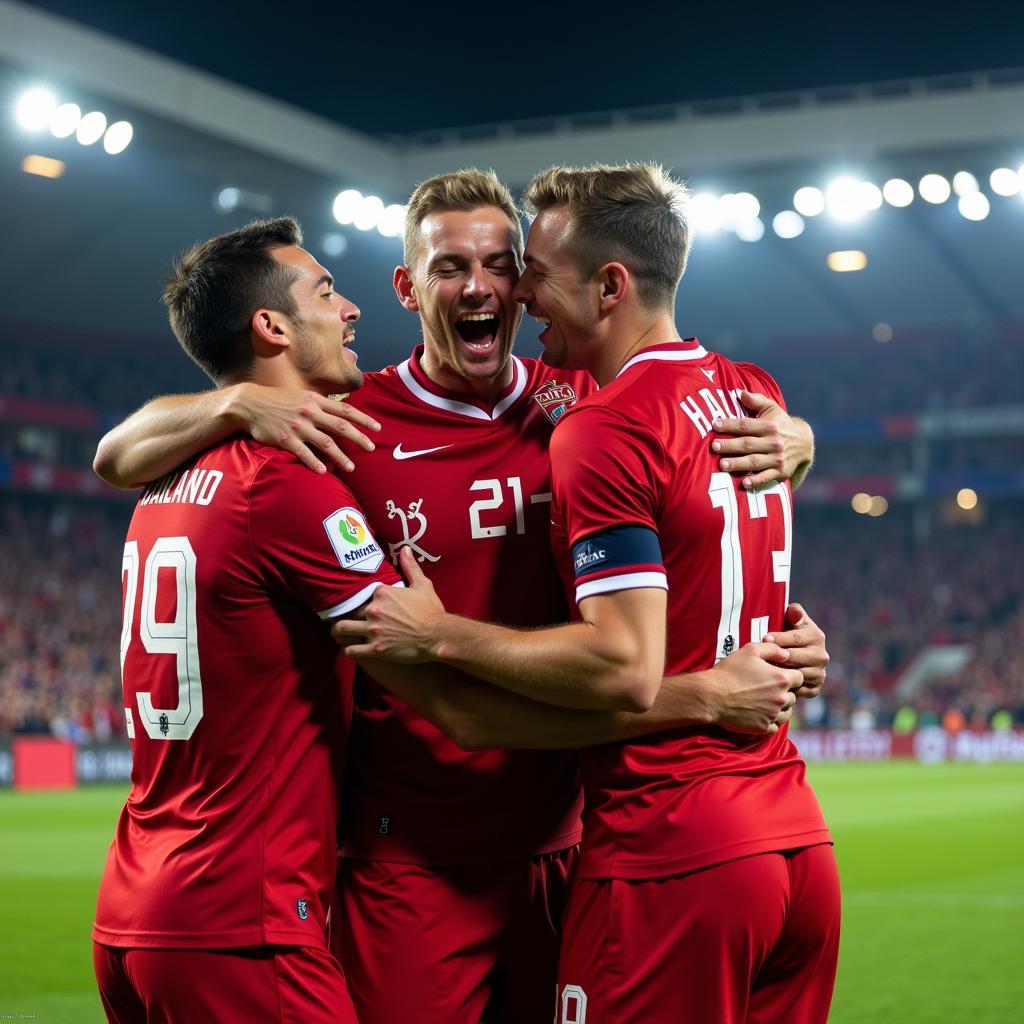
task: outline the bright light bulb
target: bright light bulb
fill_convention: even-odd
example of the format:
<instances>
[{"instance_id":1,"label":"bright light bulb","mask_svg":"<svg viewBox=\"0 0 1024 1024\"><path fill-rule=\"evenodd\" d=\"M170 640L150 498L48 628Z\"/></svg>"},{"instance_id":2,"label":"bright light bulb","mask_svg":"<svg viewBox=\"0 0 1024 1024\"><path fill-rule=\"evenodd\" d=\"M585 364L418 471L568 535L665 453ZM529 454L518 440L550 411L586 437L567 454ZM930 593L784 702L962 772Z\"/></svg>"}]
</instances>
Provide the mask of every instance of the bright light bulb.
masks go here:
<instances>
[{"instance_id":1,"label":"bright light bulb","mask_svg":"<svg viewBox=\"0 0 1024 1024\"><path fill-rule=\"evenodd\" d=\"M949 183L942 175L931 173L923 176L920 180L918 189L922 198L933 204L940 204L948 200L951 194L951 188Z\"/></svg>"},{"instance_id":2,"label":"bright light bulb","mask_svg":"<svg viewBox=\"0 0 1024 1024\"><path fill-rule=\"evenodd\" d=\"M1017 172L1007 167L994 169L990 176L990 183L992 190L1000 196L1011 197L1018 194L1022 187L1021 177Z\"/></svg>"},{"instance_id":3,"label":"bright light bulb","mask_svg":"<svg viewBox=\"0 0 1024 1024\"><path fill-rule=\"evenodd\" d=\"M239 205L241 200L241 190L233 186L228 186L221 189L217 194L215 201L215 206L219 212L225 213L229 213L236 209Z\"/></svg>"},{"instance_id":4,"label":"bright light bulb","mask_svg":"<svg viewBox=\"0 0 1024 1024\"><path fill-rule=\"evenodd\" d=\"M882 188L882 193L886 202L895 207L902 208L910 205L914 199L914 190L911 184L903 179L894 178L887 181Z\"/></svg>"},{"instance_id":5,"label":"bright light bulb","mask_svg":"<svg viewBox=\"0 0 1024 1024\"><path fill-rule=\"evenodd\" d=\"M131 142L133 135L133 127L129 121L119 121L112 124L106 131L103 141L103 147L108 154L115 155L124 151Z\"/></svg>"},{"instance_id":6,"label":"bright light bulb","mask_svg":"<svg viewBox=\"0 0 1024 1024\"><path fill-rule=\"evenodd\" d=\"M352 222L355 227L365 232L376 227L384 210L384 203L379 197L371 195L363 198L355 215Z\"/></svg>"},{"instance_id":7,"label":"bright light bulb","mask_svg":"<svg viewBox=\"0 0 1024 1024\"><path fill-rule=\"evenodd\" d=\"M793 202L795 209L805 217L812 217L821 214L825 208L825 197L821 190L812 186L806 186L797 190L794 195Z\"/></svg>"},{"instance_id":8,"label":"bright light bulb","mask_svg":"<svg viewBox=\"0 0 1024 1024\"><path fill-rule=\"evenodd\" d=\"M385 237L397 237L403 234L404 230L406 209L404 205L398 204L392 204L385 207L380 217L377 227L378 232Z\"/></svg>"},{"instance_id":9,"label":"bright light bulb","mask_svg":"<svg viewBox=\"0 0 1024 1024\"><path fill-rule=\"evenodd\" d=\"M77 104L68 102L63 104L56 108L48 124L52 133L56 138L66 138L75 132L81 119L81 109Z\"/></svg>"},{"instance_id":10,"label":"bright light bulb","mask_svg":"<svg viewBox=\"0 0 1024 1024\"><path fill-rule=\"evenodd\" d=\"M862 183L850 177L837 178L827 186L825 193L826 209L831 216L840 221L847 222L859 219L865 211L862 193Z\"/></svg>"},{"instance_id":11,"label":"bright light bulb","mask_svg":"<svg viewBox=\"0 0 1024 1024\"><path fill-rule=\"evenodd\" d=\"M24 130L30 132L37 132L46 128L52 118L57 106L56 98L50 90L44 87L36 87L25 92L18 100L15 109L15 117L20 127Z\"/></svg>"},{"instance_id":12,"label":"bright light bulb","mask_svg":"<svg viewBox=\"0 0 1024 1024\"><path fill-rule=\"evenodd\" d=\"M704 192L697 194L690 199L687 208L689 223L696 233L712 233L720 228L722 219L719 207L719 197L711 193Z\"/></svg>"},{"instance_id":13,"label":"bright light bulb","mask_svg":"<svg viewBox=\"0 0 1024 1024\"><path fill-rule=\"evenodd\" d=\"M958 506L965 511L971 510L977 506L978 502L978 496L975 490L966 487L960 489L957 494L956 499Z\"/></svg>"},{"instance_id":14,"label":"bright light bulb","mask_svg":"<svg viewBox=\"0 0 1024 1024\"><path fill-rule=\"evenodd\" d=\"M763 221L757 216L741 221L735 226L735 232L738 238L747 242L757 242L762 238L765 232L765 227Z\"/></svg>"},{"instance_id":15,"label":"bright light bulb","mask_svg":"<svg viewBox=\"0 0 1024 1024\"><path fill-rule=\"evenodd\" d=\"M982 221L990 214L990 202L984 194L979 192L970 192L960 197L958 201L958 209L962 216L971 221Z\"/></svg>"},{"instance_id":16,"label":"bright light bulb","mask_svg":"<svg viewBox=\"0 0 1024 1024\"><path fill-rule=\"evenodd\" d=\"M734 222L750 221L757 217L760 211L760 202L753 194L746 192L740 192L723 196L721 203L723 210L723 217Z\"/></svg>"},{"instance_id":17,"label":"bright light bulb","mask_svg":"<svg viewBox=\"0 0 1024 1024\"><path fill-rule=\"evenodd\" d=\"M965 171L959 171L953 176L952 187L955 194L961 197L970 193L979 191L979 184L977 179L971 172Z\"/></svg>"},{"instance_id":18,"label":"bright light bulb","mask_svg":"<svg viewBox=\"0 0 1024 1024\"><path fill-rule=\"evenodd\" d=\"M363 196L359 191L352 189L341 191L336 197L333 204L333 215L340 224L352 224L362 204Z\"/></svg>"},{"instance_id":19,"label":"bright light bulb","mask_svg":"<svg viewBox=\"0 0 1024 1024\"><path fill-rule=\"evenodd\" d=\"M790 210L784 210L774 216L772 223L773 230L780 238L791 239L799 236L805 229L805 221L797 212Z\"/></svg>"},{"instance_id":20,"label":"bright light bulb","mask_svg":"<svg viewBox=\"0 0 1024 1024\"><path fill-rule=\"evenodd\" d=\"M882 191L874 183L866 181L858 182L858 193L862 208L866 211L871 211L879 209L882 205L883 197Z\"/></svg>"},{"instance_id":21,"label":"bright light bulb","mask_svg":"<svg viewBox=\"0 0 1024 1024\"><path fill-rule=\"evenodd\" d=\"M107 121L105 115L99 111L92 111L82 117L76 130L76 139L83 145L92 145L102 137L107 127Z\"/></svg>"},{"instance_id":22,"label":"bright light bulb","mask_svg":"<svg viewBox=\"0 0 1024 1024\"><path fill-rule=\"evenodd\" d=\"M867 266L867 255L861 250L840 250L829 253L827 257L827 264L831 270L838 273L855 272L862 270Z\"/></svg>"}]
</instances>

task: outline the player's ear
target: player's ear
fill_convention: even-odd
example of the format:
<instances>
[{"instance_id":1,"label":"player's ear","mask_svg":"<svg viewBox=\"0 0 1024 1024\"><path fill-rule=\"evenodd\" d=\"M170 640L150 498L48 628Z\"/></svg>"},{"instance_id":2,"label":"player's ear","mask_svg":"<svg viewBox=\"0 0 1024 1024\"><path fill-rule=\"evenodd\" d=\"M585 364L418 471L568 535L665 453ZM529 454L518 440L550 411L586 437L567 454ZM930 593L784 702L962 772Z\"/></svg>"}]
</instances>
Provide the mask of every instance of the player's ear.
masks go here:
<instances>
[{"instance_id":1,"label":"player's ear","mask_svg":"<svg viewBox=\"0 0 1024 1024\"><path fill-rule=\"evenodd\" d=\"M627 292L629 284L629 272L622 263L613 262L603 265L597 272L597 277L600 288L600 303L602 312L608 312L622 301Z\"/></svg>"},{"instance_id":2,"label":"player's ear","mask_svg":"<svg viewBox=\"0 0 1024 1024\"><path fill-rule=\"evenodd\" d=\"M258 343L267 346L277 349L289 347L290 341L286 320L282 315L275 311L267 309L259 309L254 312L251 321L251 326L254 337Z\"/></svg>"},{"instance_id":3,"label":"player's ear","mask_svg":"<svg viewBox=\"0 0 1024 1024\"><path fill-rule=\"evenodd\" d=\"M407 267L403 265L395 268L393 279L393 286L397 296L403 307L409 311L418 313L420 310L411 275Z\"/></svg>"}]
</instances>

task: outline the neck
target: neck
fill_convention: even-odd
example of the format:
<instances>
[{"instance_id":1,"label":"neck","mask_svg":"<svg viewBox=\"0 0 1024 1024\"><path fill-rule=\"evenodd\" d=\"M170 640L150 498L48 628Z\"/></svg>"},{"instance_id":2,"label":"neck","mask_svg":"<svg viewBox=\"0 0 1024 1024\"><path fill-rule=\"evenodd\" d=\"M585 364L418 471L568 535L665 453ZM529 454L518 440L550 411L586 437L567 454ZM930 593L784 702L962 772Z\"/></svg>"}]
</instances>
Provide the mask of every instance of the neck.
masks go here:
<instances>
[{"instance_id":1,"label":"neck","mask_svg":"<svg viewBox=\"0 0 1024 1024\"><path fill-rule=\"evenodd\" d=\"M494 377L482 378L473 378L462 375L439 359L432 346L426 345L419 362L420 367L429 379L438 386L448 391L470 395L484 403L493 403L511 382L513 371L511 357L507 360L501 372Z\"/></svg>"},{"instance_id":2,"label":"neck","mask_svg":"<svg viewBox=\"0 0 1024 1024\"><path fill-rule=\"evenodd\" d=\"M652 345L681 340L672 313L665 312L639 322L627 323L612 330L605 342L598 347L593 365L589 370L599 386L603 387L616 377L624 364L635 355Z\"/></svg>"}]
</instances>

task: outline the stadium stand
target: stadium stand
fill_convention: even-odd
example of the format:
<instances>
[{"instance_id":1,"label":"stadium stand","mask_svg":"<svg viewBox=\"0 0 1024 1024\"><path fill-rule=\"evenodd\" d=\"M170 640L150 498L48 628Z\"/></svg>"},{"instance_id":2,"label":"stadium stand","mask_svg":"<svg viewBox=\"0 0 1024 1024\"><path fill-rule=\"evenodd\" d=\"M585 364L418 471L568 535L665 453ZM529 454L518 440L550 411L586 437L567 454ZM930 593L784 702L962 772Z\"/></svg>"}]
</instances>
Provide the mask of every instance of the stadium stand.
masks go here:
<instances>
[{"instance_id":1,"label":"stadium stand","mask_svg":"<svg viewBox=\"0 0 1024 1024\"><path fill-rule=\"evenodd\" d=\"M983 415L991 406L1021 416L1014 373L1024 349L1024 326L1010 323L973 342L948 331L903 331L886 346L865 338L782 338L776 350L729 352L763 362L781 382L793 408L813 420L819 440L817 469L799 495L792 592L827 631L832 659L825 696L804 716L808 724L841 727L894 724L901 707L911 707L920 723L958 721L981 727L1001 712L1024 724L1024 614L1017 581L1024 577L1024 545L1020 545L1020 428L1000 432ZM119 550L131 503L95 479L89 466L100 434L154 392L202 388L204 380L169 345L159 353L122 352L102 362L103 372L67 358L76 338L48 332L47 343L20 347L0 372L0 485L5 491L0 557L5 568L0 598L0 733L49 732L83 742L123 735L116 650L120 612L117 572L109 552ZM900 680L919 652L942 644L967 644L966 662L905 692ZM861 489L889 496L891 506L884 516L856 515L849 497ZM952 499L959 486L975 486L979 506L961 510ZM963 372L964 347L976 354L971 375ZM829 373L823 375L817 354L827 345Z\"/></svg>"}]
</instances>

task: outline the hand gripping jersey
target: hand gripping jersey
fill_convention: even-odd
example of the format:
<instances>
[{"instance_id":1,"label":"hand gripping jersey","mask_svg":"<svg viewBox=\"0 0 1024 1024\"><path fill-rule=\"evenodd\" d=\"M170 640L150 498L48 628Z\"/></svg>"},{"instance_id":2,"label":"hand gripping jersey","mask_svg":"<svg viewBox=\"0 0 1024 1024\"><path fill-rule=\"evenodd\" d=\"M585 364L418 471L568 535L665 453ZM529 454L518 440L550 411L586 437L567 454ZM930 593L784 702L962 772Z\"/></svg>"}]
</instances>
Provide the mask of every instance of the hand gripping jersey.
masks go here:
<instances>
[{"instance_id":1,"label":"hand gripping jersey","mask_svg":"<svg viewBox=\"0 0 1024 1024\"><path fill-rule=\"evenodd\" d=\"M513 382L492 408L437 388L420 369L419 348L407 362L370 375L350 401L382 423L374 454L361 453L351 482L376 536L393 560L402 546L410 546L450 612L524 628L567 621L567 605L550 549L550 478L548 448L552 428L564 411L595 387L589 375L553 370L534 360L512 357ZM406 705L360 674L358 681L343 818L343 856L431 865L497 863L566 848L580 840L577 758L562 752L510 751L465 752Z\"/></svg>"},{"instance_id":2,"label":"hand gripping jersey","mask_svg":"<svg viewBox=\"0 0 1024 1024\"><path fill-rule=\"evenodd\" d=\"M778 483L749 494L718 468L710 443L715 418L743 414L737 396L746 388L783 402L777 385L765 371L708 352L693 340L647 348L628 361L616 379L566 415L552 441L555 543L562 548L577 603L592 595L639 587L663 587L668 589L666 675L708 669L740 646L781 628L788 599L792 537L791 497L788 485ZM830 841L822 815L786 727L770 737L744 736L716 728L683 728L624 743L609 744L581 752L586 806L579 878L663 878L751 854L795 848Z\"/></svg>"},{"instance_id":3,"label":"hand gripping jersey","mask_svg":"<svg viewBox=\"0 0 1024 1024\"><path fill-rule=\"evenodd\" d=\"M247 439L227 441L149 487L140 498L128 531L122 567L124 610L121 653L126 713L133 754L132 787L117 826L100 889L93 939L108 946L206 949L278 944L324 947L325 917L335 877L336 808L351 701L351 676L323 620L344 614L368 600L376 586L397 580L350 493L337 478L310 473L289 455Z\"/></svg>"}]
</instances>

